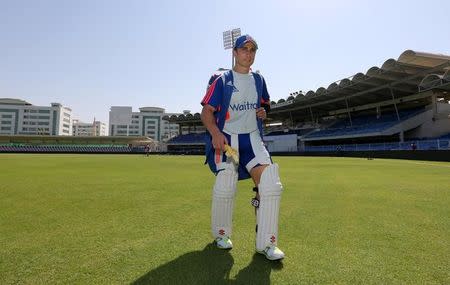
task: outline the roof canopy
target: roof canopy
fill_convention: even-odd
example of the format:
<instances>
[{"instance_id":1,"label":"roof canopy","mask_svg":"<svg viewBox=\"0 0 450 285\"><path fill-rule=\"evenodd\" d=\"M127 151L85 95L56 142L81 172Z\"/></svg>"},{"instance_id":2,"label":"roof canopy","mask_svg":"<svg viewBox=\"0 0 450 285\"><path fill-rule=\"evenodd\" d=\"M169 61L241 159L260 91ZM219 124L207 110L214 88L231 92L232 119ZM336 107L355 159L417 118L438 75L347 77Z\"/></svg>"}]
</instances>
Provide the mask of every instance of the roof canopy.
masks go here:
<instances>
[{"instance_id":1,"label":"roof canopy","mask_svg":"<svg viewBox=\"0 0 450 285\"><path fill-rule=\"evenodd\" d=\"M353 107L402 98L416 94L423 94L427 91L434 90L441 90L444 94L448 94L450 90L450 56L439 54L432 54L407 50L401 54L397 60L393 59L386 60L381 67L373 66L364 73L360 72L350 77L332 83L327 87L321 87L314 91L309 91L305 94L297 92L292 94L288 99L272 105L272 116L295 113L296 117L309 116L311 111L322 115L331 114L338 109L348 109Z\"/></svg>"}]
</instances>

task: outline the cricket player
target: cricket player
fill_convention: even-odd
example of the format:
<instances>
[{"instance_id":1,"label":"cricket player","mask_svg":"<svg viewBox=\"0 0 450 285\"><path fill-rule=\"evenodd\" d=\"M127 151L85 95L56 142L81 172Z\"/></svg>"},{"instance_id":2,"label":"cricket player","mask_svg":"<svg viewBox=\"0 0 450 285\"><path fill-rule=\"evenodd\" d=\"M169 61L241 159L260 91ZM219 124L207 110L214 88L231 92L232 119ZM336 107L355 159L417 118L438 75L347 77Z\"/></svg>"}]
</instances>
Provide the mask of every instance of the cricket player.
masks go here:
<instances>
[{"instance_id":1,"label":"cricket player","mask_svg":"<svg viewBox=\"0 0 450 285\"><path fill-rule=\"evenodd\" d=\"M278 237L278 220L281 194L283 189L279 176L278 165L272 162L271 158L262 140L262 123L270 109L270 103L269 96L264 78L258 73L251 72L251 67L254 61L258 46L255 40L250 35L244 35L237 38L233 47L235 62L233 69L212 77L206 93L201 103L203 107L201 115L201 119L209 134L206 144L206 159L212 172L217 176L212 193L211 228L217 247L223 249L231 249L233 245L231 239L233 209L238 180L250 178L254 181L256 196L252 201L252 205L256 207L256 251L264 255L270 260L278 260L284 258L284 253L277 247Z\"/></svg>"}]
</instances>

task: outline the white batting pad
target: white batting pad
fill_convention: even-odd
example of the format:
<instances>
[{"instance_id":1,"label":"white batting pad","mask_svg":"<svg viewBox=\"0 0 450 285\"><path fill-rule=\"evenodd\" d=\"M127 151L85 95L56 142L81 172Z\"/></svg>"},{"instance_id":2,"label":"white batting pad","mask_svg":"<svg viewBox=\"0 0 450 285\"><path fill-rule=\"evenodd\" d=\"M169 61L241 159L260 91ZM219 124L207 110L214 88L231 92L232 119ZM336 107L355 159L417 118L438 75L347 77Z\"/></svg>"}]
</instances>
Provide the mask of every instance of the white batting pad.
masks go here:
<instances>
[{"instance_id":1,"label":"white batting pad","mask_svg":"<svg viewBox=\"0 0 450 285\"><path fill-rule=\"evenodd\" d=\"M215 184L213 190L212 206L211 225L212 233L215 238L223 236L227 236L230 237L232 232L232 220L234 201L237 186L238 174L234 167L228 167L217 174Z\"/></svg>"},{"instance_id":2,"label":"white batting pad","mask_svg":"<svg viewBox=\"0 0 450 285\"><path fill-rule=\"evenodd\" d=\"M258 211L257 212L257 221L256 248L258 251L262 251L267 247L273 245L277 245L278 235L278 227L279 209L282 189L282 185L280 181L278 168L278 164L271 164L265 168L261 176L259 187L260 202Z\"/></svg>"}]
</instances>

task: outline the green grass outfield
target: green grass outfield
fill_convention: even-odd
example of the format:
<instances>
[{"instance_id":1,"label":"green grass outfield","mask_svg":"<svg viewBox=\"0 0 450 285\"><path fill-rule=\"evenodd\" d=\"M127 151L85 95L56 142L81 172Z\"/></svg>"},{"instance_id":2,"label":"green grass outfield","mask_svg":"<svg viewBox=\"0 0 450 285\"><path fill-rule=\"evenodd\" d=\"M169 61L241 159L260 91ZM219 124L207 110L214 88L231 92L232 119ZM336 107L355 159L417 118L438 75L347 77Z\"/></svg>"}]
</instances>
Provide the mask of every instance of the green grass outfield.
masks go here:
<instances>
[{"instance_id":1,"label":"green grass outfield","mask_svg":"<svg viewBox=\"0 0 450 285\"><path fill-rule=\"evenodd\" d=\"M234 217L233 250L221 251L212 246L209 232L211 189L214 179L200 156L80 155L0 154L0 284L245 284L450 284L450 163L376 159L338 158L274 157L280 167L284 190L281 207L279 244L287 256L281 263L266 261L263 256L254 253L254 210L249 204L252 194L250 181L239 182Z\"/></svg>"}]
</instances>

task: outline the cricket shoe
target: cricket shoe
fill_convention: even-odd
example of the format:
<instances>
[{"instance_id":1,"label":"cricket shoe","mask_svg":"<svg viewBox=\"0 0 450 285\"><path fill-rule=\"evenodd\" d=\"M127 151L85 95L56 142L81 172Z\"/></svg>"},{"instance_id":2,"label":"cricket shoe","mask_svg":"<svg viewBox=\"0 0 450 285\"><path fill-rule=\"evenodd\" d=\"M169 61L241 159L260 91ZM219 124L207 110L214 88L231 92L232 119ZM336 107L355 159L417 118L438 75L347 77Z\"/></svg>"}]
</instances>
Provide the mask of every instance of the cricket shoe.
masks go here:
<instances>
[{"instance_id":1,"label":"cricket shoe","mask_svg":"<svg viewBox=\"0 0 450 285\"><path fill-rule=\"evenodd\" d=\"M285 256L284 252L282 251L277 247L273 245L265 248L265 249L261 251L257 250L258 253L263 254L265 255L267 259L272 260L279 260L284 258Z\"/></svg>"},{"instance_id":2,"label":"cricket shoe","mask_svg":"<svg viewBox=\"0 0 450 285\"><path fill-rule=\"evenodd\" d=\"M221 237L217 237L215 240L216 246L221 249L231 249L233 245L232 244L231 240L227 236L223 236Z\"/></svg>"}]
</instances>

